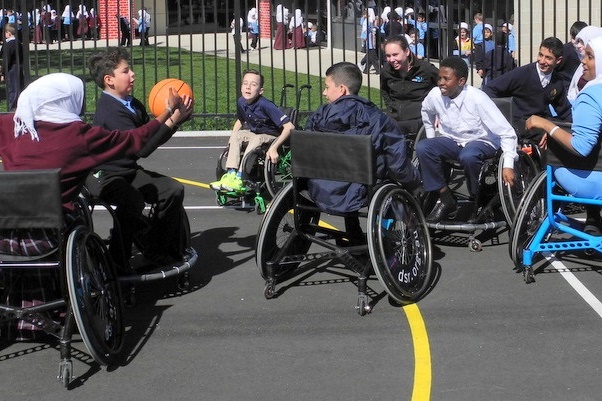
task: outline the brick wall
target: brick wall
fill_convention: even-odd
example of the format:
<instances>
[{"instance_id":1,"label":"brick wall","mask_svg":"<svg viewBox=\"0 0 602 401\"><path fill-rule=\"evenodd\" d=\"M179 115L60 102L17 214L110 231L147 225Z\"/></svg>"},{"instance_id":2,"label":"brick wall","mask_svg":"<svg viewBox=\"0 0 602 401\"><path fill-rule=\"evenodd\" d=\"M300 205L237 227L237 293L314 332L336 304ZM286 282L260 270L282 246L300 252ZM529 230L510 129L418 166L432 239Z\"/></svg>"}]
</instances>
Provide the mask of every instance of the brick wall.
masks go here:
<instances>
[{"instance_id":1,"label":"brick wall","mask_svg":"<svg viewBox=\"0 0 602 401\"><path fill-rule=\"evenodd\" d=\"M260 38L271 38L271 2L268 0L259 0L259 7L258 12L259 16Z\"/></svg>"},{"instance_id":2,"label":"brick wall","mask_svg":"<svg viewBox=\"0 0 602 401\"><path fill-rule=\"evenodd\" d=\"M123 15L129 18L130 16L131 5L130 1L124 0L107 0L105 1L100 1L98 5L98 14L102 20L103 26L101 30L101 38L104 39L108 37L108 39L119 39L119 29L118 20L116 17L117 14Z\"/></svg>"}]
</instances>

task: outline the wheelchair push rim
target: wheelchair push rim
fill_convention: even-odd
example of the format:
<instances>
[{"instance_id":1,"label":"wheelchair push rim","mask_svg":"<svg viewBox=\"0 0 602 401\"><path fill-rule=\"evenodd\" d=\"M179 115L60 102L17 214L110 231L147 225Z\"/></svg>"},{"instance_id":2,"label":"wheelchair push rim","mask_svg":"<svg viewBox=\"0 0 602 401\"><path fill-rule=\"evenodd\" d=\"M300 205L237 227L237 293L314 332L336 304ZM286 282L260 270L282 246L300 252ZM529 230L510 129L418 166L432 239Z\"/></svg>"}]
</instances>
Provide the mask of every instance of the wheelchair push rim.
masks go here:
<instances>
[{"instance_id":1,"label":"wheelchair push rim","mask_svg":"<svg viewBox=\"0 0 602 401\"><path fill-rule=\"evenodd\" d=\"M119 285L113 265L102 240L98 235L83 226L79 226L69 235L67 245L67 281L71 305L78 328L84 344L95 361L102 365L111 365L123 346L124 336L123 313Z\"/></svg>"},{"instance_id":2,"label":"wheelchair push rim","mask_svg":"<svg viewBox=\"0 0 602 401\"><path fill-rule=\"evenodd\" d=\"M417 301L428 291L434 278L432 264L432 254L430 234L420 207L416 201L408 192L394 184L387 184L379 189L373 197L368 214L368 247L371 260L377 276L389 295L398 302L404 303Z\"/></svg>"}]
</instances>

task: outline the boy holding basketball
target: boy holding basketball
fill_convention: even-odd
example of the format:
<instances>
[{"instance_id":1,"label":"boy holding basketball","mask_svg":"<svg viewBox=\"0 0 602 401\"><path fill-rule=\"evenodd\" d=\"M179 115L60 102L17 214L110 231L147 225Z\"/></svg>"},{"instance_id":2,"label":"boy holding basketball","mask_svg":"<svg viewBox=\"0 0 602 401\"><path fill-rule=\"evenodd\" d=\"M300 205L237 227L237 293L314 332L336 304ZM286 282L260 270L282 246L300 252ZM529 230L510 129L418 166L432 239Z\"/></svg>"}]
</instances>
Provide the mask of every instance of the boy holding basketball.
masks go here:
<instances>
[{"instance_id":1,"label":"boy holding basketball","mask_svg":"<svg viewBox=\"0 0 602 401\"><path fill-rule=\"evenodd\" d=\"M266 153L266 162L277 163L279 157L278 152L279 147L286 141L294 127L288 116L281 111L274 103L262 96L263 92L264 76L255 70L246 70L243 75L241 90L242 95L237 102L237 119L233 127L232 134L229 141L228 155L225 167L227 171L219 181L210 183L211 188L218 190L224 189L237 192L243 190L241 159L241 151L243 144L248 143L242 159L253 150L264 143L272 142ZM248 129L243 130L243 124L247 125Z\"/></svg>"},{"instance_id":2,"label":"boy holding basketball","mask_svg":"<svg viewBox=\"0 0 602 401\"><path fill-rule=\"evenodd\" d=\"M134 232L146 203L151 203L156 205L153 223L149 233L147 246L144 255L149 261L162 266L183 259L186 238L181 238L181 227L183 208L184 186L172 178L142 168L137 162L138 157L147 157L159 146L168 140L178 128L170 118L158 132L136 156L118 160L98 166L91 172L86 181L86 186L90 194L115 206L122 236L121 240L113 234L109 247L114 261L127 272L128 268ZM90 57L89 62L90 74L96 83L103 91L97 102L93 125L98 125L110 130L127 130L142 126L150 119L144 105L131 95L135 79L135 75L129 65L130 54L122 47L111 47Z\"/></svg>"}]
</instances>

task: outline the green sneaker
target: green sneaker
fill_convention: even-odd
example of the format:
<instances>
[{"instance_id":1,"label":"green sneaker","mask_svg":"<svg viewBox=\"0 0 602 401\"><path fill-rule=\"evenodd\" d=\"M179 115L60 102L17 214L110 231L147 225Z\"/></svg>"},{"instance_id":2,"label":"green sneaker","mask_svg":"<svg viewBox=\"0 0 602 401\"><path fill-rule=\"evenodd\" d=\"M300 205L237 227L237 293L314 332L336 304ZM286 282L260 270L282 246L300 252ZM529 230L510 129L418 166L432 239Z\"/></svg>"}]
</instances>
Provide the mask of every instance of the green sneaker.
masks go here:
<instances>
[{"instance_id":1,"label":"green sneaker","mask_svg":"<svg viewBox=\"0 0 602 401\"><path fill-rule=\"evenodd\" d=\"M236 192L242 192L243 190L243 182L241 178L235 173L230 173L226 178L222 180L221 185L222 188L229 191Z\"/></svg>"},{"instance_id":2,"label":"green sneaker","mask_svg":"<svg viewBox=\"0 0 602 401\"><path fill-rule=\"evenodd\" d=\"M226 174L222 175L221 179L217 181L211 182L209 185L212 189L217 190L222 190L222 183L226 182L228 178L228 176L234 174L235 176L235 173L224 173Z\"/></svg>"}]
</instances>

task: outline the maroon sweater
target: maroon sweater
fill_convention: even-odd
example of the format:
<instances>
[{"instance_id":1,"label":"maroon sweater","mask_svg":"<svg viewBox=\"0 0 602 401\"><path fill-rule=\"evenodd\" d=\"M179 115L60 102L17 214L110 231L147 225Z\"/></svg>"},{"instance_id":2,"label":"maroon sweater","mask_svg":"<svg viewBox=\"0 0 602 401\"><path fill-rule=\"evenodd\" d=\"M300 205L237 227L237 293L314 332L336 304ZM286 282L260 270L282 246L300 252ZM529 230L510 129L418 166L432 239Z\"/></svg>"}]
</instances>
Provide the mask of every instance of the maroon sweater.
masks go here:
<instances>
[{"instance_id":1,"label":"maroon sweater","mask_svg":"<svg viewBox=\"0 0 602 401\"><path fill-rule=\"evenodd\" d=\"M4 170L27 170L61 168L62 201L65 207L71 209L71 203L79 193L88 174L95 167L103 163L135 154L159 129L161 125L157 120L153 120L141 127L133 130L121 131L110 131L103 128L79 122L60 124L37 121L35 126L38 133L39 141L32 140L31 136L27 133L15 139L14 132L13 113L0 115L0 156L3 162Z\"/></svg>"}]
</instances>

